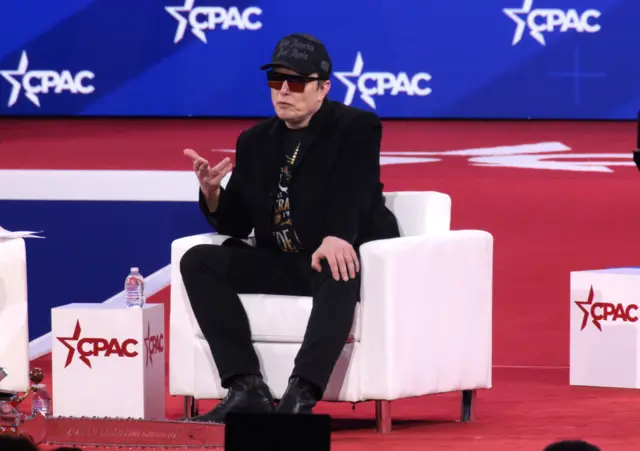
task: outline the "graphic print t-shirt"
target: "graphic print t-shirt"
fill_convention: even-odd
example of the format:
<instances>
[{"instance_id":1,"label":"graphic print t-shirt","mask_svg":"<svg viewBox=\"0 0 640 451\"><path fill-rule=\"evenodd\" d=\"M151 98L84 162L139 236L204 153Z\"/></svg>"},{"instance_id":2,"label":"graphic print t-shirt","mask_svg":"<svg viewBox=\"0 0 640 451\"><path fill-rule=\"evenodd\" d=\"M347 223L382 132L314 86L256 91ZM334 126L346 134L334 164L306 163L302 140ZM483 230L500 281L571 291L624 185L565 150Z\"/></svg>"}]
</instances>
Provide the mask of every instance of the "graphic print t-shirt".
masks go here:
<instances>
[{"instance_id":1,"label":"graphic print t-shirt","mask_svg":"<svg viewBox=\"0 0 640 451\"><path fill-rule=\"evenodd\" d=\"M289 187L292 171L295 164L300 155L300 147L302 142L303 134L302 130L288 130L284 142L283 140L285 157L281 167L279 176L278 189L275 200L273 220L274 235L281 250L285 252L297 252L303 250L292 222L289 194Z\"/></svg>"}]
</instances>

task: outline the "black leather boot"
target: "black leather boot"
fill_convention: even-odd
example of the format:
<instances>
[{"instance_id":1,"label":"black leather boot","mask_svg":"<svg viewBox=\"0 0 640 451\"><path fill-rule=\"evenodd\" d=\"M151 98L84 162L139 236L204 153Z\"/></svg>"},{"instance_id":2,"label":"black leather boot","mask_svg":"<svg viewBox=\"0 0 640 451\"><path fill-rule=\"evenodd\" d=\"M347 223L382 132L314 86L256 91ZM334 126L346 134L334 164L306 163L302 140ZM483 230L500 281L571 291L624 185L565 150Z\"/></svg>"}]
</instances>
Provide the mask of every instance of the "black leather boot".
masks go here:
<instances>
[{"instance_id":1,"label":"black leather boot","mask_svg":"<svg viewBox=\"0 0 640 451\"><path fill-rule=\"evenodd\" d=\"M245 413L271 413L275 410L274 402L270 390L261 377L255 376L239 376L232 381L227 396L213 409L207 413L196 417L184 419L191 421L197 421L223 423L228 412Z\"/></svg>"},{"instance_id":2,"label":"black leather boot","mask_svg":"<svg viewBox=\"0 0 640 451\"><path fill-rule=\"evenodd\" d=\"M322 396L321 390L313 384L297 377L294 377L289 380L289 384L285 392L276 409L276 413L297 414L311 414L313 408Z\"/></svg>"}]
</instances>

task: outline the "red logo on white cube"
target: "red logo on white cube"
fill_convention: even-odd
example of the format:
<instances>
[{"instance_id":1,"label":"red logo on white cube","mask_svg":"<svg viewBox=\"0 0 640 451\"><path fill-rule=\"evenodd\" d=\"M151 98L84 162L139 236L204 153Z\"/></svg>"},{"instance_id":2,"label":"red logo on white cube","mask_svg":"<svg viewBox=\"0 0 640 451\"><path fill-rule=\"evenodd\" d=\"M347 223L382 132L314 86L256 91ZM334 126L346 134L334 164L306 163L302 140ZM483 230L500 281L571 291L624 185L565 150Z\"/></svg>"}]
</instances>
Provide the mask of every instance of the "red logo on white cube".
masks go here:
<instances>
[{"instance_id":1,"label":"red logo on white cube","mask_svg":"<svg viewBox=\"0 0 640 451\"><path fill-rule=\"evenodd\" d=\"M146 352L146 361L145 366L153 365L153 355L164 353L164 334L162 333L152 335L151 330L151 323L148 321L147 334L144 340Z\"/></svg>"},{"instance_id":2,"label":"red logo on white cube","mask_svg":"<svg viewBox=\"0 0 640 451\"><path fill-rule=\"evenodd\" d=\"M574 301L584 314L580 331L584 330L587 325L589 319L591 316L592 323L598 330L602 331L601 325L600 321L623 322L636 322L639 318L634 314L638 310L638 306L634 304L630 304L626 306L620 303L615 304L610 302L594 302L594 291L592 285L586 301Z\"/></svg>"},{"instance_id":3,"label":"red logo on white cube","mask_svg":"<svg viewBox=\"0 0 640 451\"><path fill-rule=\"evenodd\" d=\"M91 369L92 367L90 357L108 357L131 358L138 356L138 351L134 348L140 343L136 340L131 338L122 341L115 338L89 337L80 338L82 329L78 319L72 337L56 337L68 350L64 368L68 367L73 361L74 355L78 354L78 359ZM75 341L75 346L70 344Z\"/></svg>"}]
</instances>

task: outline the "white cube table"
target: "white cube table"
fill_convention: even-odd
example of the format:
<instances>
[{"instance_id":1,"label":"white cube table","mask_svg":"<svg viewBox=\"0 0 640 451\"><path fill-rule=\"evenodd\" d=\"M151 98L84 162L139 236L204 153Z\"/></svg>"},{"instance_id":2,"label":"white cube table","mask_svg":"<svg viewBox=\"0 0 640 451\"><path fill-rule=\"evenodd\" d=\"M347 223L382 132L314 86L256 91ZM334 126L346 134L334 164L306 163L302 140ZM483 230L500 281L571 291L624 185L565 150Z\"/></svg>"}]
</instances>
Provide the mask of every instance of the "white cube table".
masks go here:
<instances>
[{"instance_id":1,"label":"white cube table","mask_svg":"<svg viewBox=\"0 0 640 451\"><path fill-rule=\"evenodd\" d=\"M29 354L27 284L26 253L25 242L21 237L12 239L0 239L0 367L6 368L8 376L0 382L0 391L17 392L23 392L27 390L30 384L29 379Z\"/></svg>"},{"instance_id":2,"label":"white cube table","mask_svg":"<svg viewBox=\"0 0 640 451\"><path fill-rule=\"evenodd\" d=\"M570 334L570 385L621 388L640 388L640 311L638 307L640 303L640 268L628 267L586 271L571 272Z\"/></svg>"},{"instance_id":3,"label":"white cube table","mask_svg":"<svg viewBox=\"0 0 640 451\"><path fill-rule=\"evenodd\" d=\"M165 395L164 308L163 304L148 304L141 308L132 308L94 303L81 303L52 308L52 388L53 414L57 416L91 416L117 418L165 419Z\"/></svg>"}]
</instances>

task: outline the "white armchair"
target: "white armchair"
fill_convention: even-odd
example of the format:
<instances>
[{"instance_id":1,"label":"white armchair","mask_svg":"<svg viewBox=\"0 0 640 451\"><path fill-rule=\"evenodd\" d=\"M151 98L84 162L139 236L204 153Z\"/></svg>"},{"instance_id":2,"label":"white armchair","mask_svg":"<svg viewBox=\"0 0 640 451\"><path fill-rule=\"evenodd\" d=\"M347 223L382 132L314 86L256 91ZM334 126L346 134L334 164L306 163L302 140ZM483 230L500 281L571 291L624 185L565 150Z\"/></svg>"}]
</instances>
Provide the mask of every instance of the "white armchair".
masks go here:
<instances>
[{"instance_id":1,"label":"white armchair","mask_svg":"<svg viewBox=\"0 0 640 451\"><path fill-rule=\"evenodd\" d=\"M11 393L26 391L30 384L29 380L28 319L26 253L25 243L24 239L0 239L0 368L5 368L7 376L3 378L0 374L0 392Z\"/></svg>"},{"instance_id":2,"label":"white armchair","mask_svg":"<svg viewBox=\"0 0 640 451\"><path fill-rule=\"evenodd\" d=\"M456 391L462 391L462 422L471 419L471 402L475 389L491 388L492 364L492 304L493 236L487 232L474 230L450 231L451 200L448 195L436 192L397 192L385 194L386 203L398 219L402 237L365 243L360 249L362 274L361 302L356 310L350 341L345 346L331 377L322 400L353 402L375 400L378 432L391 431L390 401L402 398ZM170 394L185 397L185 416L196 414L196 399L222 399L225 395L208 344L204 339L192 311L180 274L180 260L188 249L202 243L221 244L227 237L209 233L177 239L172 243L171 258L170 371ZM312 305L311 297L290 297L286 301L273 299L277 296L241 294L240 298L248 314L254 342L265 379L277 400L283 395L306 328Z\"/></svg>"}]
</instances>

